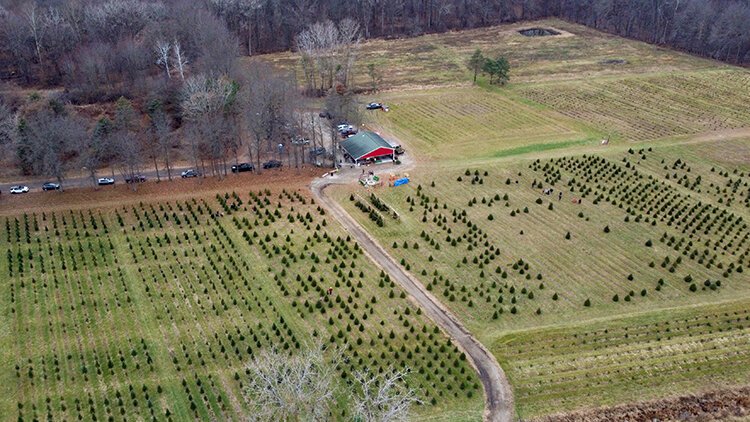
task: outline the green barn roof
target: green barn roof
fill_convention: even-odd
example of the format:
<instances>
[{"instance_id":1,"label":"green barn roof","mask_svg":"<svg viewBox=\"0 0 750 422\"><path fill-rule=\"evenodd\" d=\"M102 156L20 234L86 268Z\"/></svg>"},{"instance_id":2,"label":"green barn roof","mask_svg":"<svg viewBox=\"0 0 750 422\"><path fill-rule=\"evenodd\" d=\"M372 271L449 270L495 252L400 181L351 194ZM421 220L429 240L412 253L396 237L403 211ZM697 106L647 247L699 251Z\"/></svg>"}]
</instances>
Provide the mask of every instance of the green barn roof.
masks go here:
<instances>
[{"instance_id":1,"label":"green barn roof","mask_svg":"<svg viewBox=\"0 0 750 422\"><path fill-rule=\"evenodd\" d=\"M341 142L341 145L352 158L358 159L380 148L384 148L393 149L393 147L379 135L375 133L366 131L363 131Z\"/></svg>"}]
</instances>

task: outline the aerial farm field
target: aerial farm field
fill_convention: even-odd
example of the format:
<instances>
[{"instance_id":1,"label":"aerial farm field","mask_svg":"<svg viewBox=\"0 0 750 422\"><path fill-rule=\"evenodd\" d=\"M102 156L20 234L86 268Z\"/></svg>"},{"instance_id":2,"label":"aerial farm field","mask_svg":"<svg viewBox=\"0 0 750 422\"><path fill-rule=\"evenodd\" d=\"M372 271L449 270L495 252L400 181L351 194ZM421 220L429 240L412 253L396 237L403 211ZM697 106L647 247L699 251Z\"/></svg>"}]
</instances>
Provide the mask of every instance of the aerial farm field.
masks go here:
<instances>
[{"instance_id":1,"label":"aerial farm field","mask_svg":"<svg viewBox=\"0 0 750 422\"><path fill-rule=\"evenodd\" d=\"M357 85L367 88L367 64L375 64L383 77L379 92L367 95L390 105L390 112L368 112L366 125L404 145L410 166L386 172L408 174L412 181L404 187L366 189L353 182L327 191L409 272L451 311L498 360L512 384L516 415L526 420L569 411L745 386L750 376L750 109L747 105L750 71L607 35L557 19L398 40L376 40L363 44L358 60ZM243 398L247 362L271 346L291 354L316 342L341 351L340 383L349 383L356 369L412 368L408 382L422 401L413 412L415 420L479 420L483 412L483 385L465 355L313 197L303 182L282 186L247 183L240 189L220 189L120 203L113 197L97 206L40 207L0 212L0 414L3 420L234 420L246 417L251 407ZM510 85L490 87L482 77L475 87L464 62L477 47L488 56L507 55L512 67ZM517 30L531 26L554 27L561 35L524 38ZM294 52L260 58L290 70L299 64ZM347 408L338 405L329 419L348 420Z\"/></svg>"},{"instance_id":2,"label":"aerial farm field","mask_svg":"<svg viewBox=\"0 0 750 422\"><path fill-rule=\"evenodd\" d=\"M105 208L18 214L0 218L3 258L0 267L3 283L0 346L0 411L3 420L228 420L246 417L249 408L243 397L246 364L261 350L272 346L291 354L316 342L342 351L341 383L347 383L356 369L412 368L409 382L424 403L414 410L423 419L435 417L451 420L475 420L482 412L482 391L476 375L460 351L404 295L398 287L363 256L362 250L320 209L303 189L274 188L232 192L183 200L163 200ZM343 407L330 416L332 420L347 419Z\"/></svg>"},{"instance_id":3,"label":"aerial farm field","mask_svg":"<svg viewBox=\"0 0 750 422\"><path fill-rule=\"evenodd\" d=\"M665 148L654 153L646 149L594 155L590 154L464 168L444 167L413 175L414 183L402 189L384 188L363 194L356 186L337 191L339 201L435 294L445 302L495 354L508 373L516 395L518 414L527 417L589 405L602 405L656 397L708 385L743 382L750 373L747 338L750 333L750 286L746 270L750 262L748 179L750 167L716 166L679 158L681 150ZM391 209L400 216L397 220L386 217L381 228L355 206L363 200L389 217ZM549 196L542 189L554 189Z\"/></svg>"},{"instance_id":4,"label":"aerial farm field","mask_svg":"<svg viewBox=\"0 0 750 422\"><path fill-rule=\"evenodd\" d=\"M484 80L474 87L464 66L448 76L429 67L389 81L395 87L371 96L390 105L390 113L369 113L369 125L400 141L417 164L406 170L412 183L400 188L381 187L367 190L356 184L339 188L333 193L341 205L374 235L395 259L447 305L496 356L513 386L518 417L533 418L571 410L643 401L744 385L750 377L750 227L750 112L746 100L750 87L750 72L631 41L615 38L562 22L546 21L492 29L504 42L492 43L480 35L451 34L409 40L414 50L440 44L441 57L467 57L477 47L506 54L512 64L511 83L505 87L488 86ZM518 27L547 25L563 30L561 36L526 38L514 32ZM407 66L395 59L382 61L393 68L383 74L401 75ZM423 76L441 86L410 90Z\"/></svg>"}]
</instances>

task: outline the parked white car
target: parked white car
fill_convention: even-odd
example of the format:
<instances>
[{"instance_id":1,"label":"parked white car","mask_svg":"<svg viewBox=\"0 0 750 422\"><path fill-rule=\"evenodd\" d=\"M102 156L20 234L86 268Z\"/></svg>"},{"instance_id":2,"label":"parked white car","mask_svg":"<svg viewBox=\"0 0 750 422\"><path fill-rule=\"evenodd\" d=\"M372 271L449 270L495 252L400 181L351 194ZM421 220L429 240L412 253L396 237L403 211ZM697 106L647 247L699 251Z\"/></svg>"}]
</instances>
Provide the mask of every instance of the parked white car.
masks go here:
<instances>
[{"instance_id":1,"label":"parked white car","mask_svg":"<svg viewBox=\"0 0 750 422\"><path fill-rule=\"evenodd\" d=\"M11 194L22 194L30 192L28 186L11 186L9 190Z\"/></svg>"},{"instance_id":2,"label":"parked white car","mask_svg":"<svg viewBox=\"0 0 750 422\"><path fill-rule=\"evenodd\" d=\"M110 178L106 177L104 178L100 178L97 180L97 184L101 186L106 185L113 185L115 182L114 178Z\"/></svg>"}]
</instances>

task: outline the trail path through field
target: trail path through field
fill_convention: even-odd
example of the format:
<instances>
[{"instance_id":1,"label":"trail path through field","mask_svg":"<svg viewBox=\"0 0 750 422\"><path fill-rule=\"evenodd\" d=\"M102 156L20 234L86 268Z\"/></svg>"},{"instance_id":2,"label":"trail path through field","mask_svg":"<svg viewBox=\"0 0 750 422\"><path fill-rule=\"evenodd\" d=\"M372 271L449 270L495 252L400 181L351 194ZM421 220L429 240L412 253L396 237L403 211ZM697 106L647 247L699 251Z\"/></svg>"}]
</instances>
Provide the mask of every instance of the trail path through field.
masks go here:
<instances>
[{"instance_id":1,"label":"trail path through field","mask_svg":"<svg viewBox=\"0 0 750 422\"><path fill-rule=\"evenodd\" d=\"M495 358L463 325L455 316L416 279L402 268L394 258L358 223L333 199L326 195L325 190L329 185L354 183L357 179L358 169L346 169L333 177L325 177L314 180L310 186L317 201L328 210L360 244L368 257L389 274L391 278L405 289L424 311L465 352L480 378L485 392L485 405L484 420L492 422L508 422L513 420L514 411L512 390L505 374ZM411 165L399 166L399 171L407 170Z\"/></svg>"}]
</instances>

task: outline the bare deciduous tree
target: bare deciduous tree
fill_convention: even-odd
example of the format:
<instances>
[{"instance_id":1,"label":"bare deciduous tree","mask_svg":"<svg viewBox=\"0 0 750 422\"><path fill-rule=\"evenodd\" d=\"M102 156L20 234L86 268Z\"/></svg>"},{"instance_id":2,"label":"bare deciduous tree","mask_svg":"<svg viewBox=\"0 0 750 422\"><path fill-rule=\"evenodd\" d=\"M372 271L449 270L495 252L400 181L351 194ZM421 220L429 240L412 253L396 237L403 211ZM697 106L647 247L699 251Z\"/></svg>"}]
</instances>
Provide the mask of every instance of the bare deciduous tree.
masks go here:
<instances>
[{"instance_id":1,"label":"bare deciduous tree","mask_svg":"<svg viewBox=\"0 0 750 422\"><path fill-rule=\"evenodd\" d=\"M120 169L120 173L127 179L134 181L140 173L144 152L138 114L133 107L130 101L121 97L117 102L113 122L113 131L111 135L109 145L113 150L117 165ZM133 182L131 185L132 190L137 190L137 183Z\"/></svg>"},{"instance_id":2,"label":"bare deciduous tree","mask_svg":"<svg viewBox=\"0 0 750 422\"><path fill-rule=\"evenodd\" d=\"M183 117L187 120L190 133L191 151L196 168L199 161L206 159L210 160L211 169L214 174L222 175L220 161L224 163L223 174L226 174L226 155L231 148L232 138L235 133L232 129L233 120L232 115L238 88L237 84L225 78L213 78L202 74L188 78L183 88L183 98L181 104Z\"/></svg>"},{"instance_id":3,"label":"bare deciduous tree","mask_svg":"<svg viewBox=\"0 0 750 422\"><path fill-rule=\"evenodd\" d=\"M86 139L85 126L81 120L71 117L64 113L58 114L46 108L25 118L19 128L18 141L19 158L28 163L33 174L46 176L56 179L61 185L66 173L77 166L80 152Z\"/></svg>"},{"instance_id":4,"label":"bare deciduous tree","mask_svg":"<svg viewBox=\"0 0 750 422\"><path fill-rule=\"evenodd\" d=\"M409 388L406 384L406 378L409 372L408 368L397 371L392 368L380 374L374 374L368 371L356 371L354 377L358 390L352 395L352 406L355 419L365 422L391 422L408 420L409 412L412 405L420 402L414 390Z\"/></svg>"},{"instance_id":5,"label":"bare deciduous tree","mask_svg":"<svg viewBox=\"0 0 750 422\"><path fill-rule=\"evenodd\" d=\"M15 142L16 141L18 124L17 116L8 105L0 101L0 162L2 162L7 158L8 158L6 153Z\"/></svg>"},{"instance_id":6,"label":"bare deciduous tree","mask_svg":"<svg viewBox=\"0 0 750 422\"><path fill-rule=\"evenodd\" d=\"M149 123L149 128L152 138L152 157L154 161L154 165L157 175L157 180L160 180L157 155L161 154L167 173L168 180L172 180L171 165L171 150L173 146L173 141L170 132L171 124L167 115L164 111L161 102L157 100L151 102L148 107Z\"/></svg>"},{"instance_id":7,"label":"bare deciduous tree","mask_svg":"<svg viewBox=\"0 0 750 422\"><path fill-rule=\"evenodd\" d=\"M341 358L340 351L327 351L318 343L295 354L282 353L276 349L265 349L247 365L249 377L244 397L253 409L252 419L266 421L318 421L331 419L330 408L335 397L347 398L354 420L365 422L391 422L408 420L410 406L420 402L415 392L406 385L407 369L396 371L392 369L378 375L365 370L354 373L354 391L341 391L341 385L337 383L336 369Z\"/></svg>"},{"instance_id":8,"label":"bare deciduous tree","mask_svg":"<svg viewBox=\"0 0 750 422\"><path fill-rule=\"evenodd\" d=\"M320 94L332 88L337 77L342 85L347 86L349 82L349 76L355 62L357 50L360 42L359 25L351 19L343 19L337 27L332 21L319 22L312 25L298 35L296 39L297 48L300 54L308 92L316 92Z\"/></svg>"},{"instance_id":9,"label":"bare deciduous tree","mask_svg":"<svg viewBox=\"0 0 750 422\"><path fill-rule=\"evenodd\" d=\"M174 61L181 78L183 81L185 78L185 67L188 63L188 60L181 46L181 44L176 38L172 44L172 48L174 53Z\"/></svg>"},{"instance_id":10,"label":"bare deciduous tree","mask_svg":"<svg viewBox=\"0 0 750 422\"><path fill-rule=\"evenodd\" d=\"M167 78L171 78L169 61L171 56L171 47L170 43L164 40L158 40L155 46L155 50L157 57L156 64L164 67Z\"/></svg>"},{"instance_id":11,"label":"bare deciduous tree","mask_svg":"<svg viewBox=\"0 0 750 422\"><path fill-rule=\"evenodd\" d=\"M334 398L335 384L335 366L327 362L322 347L318 345L292 356L284 354L275 349L262 351L253 361L248 364L249 378L245 392L245 397L253 409L252 418L256 420L269 421L323 421L329 419L329 408Z\"/></svg>"},{"instance_id":12,"label":"bare deciduous tree","mask_svg":"<svg viewBox=\"0 0 750 422\"><path fill-rule=\"evenodd\" d=\"M254 155L260 171L260 158L263 151L272 152L279 143L283 143L294 134L288 131L295 123L294 108L296 91L290 77L276 76L271 67L260 63L254 63L249 71L248 80L244 90L243 101L243 118L252 139L248 146L251 157Z\"/></svg>"},{"instance_id":13,"label":"bare deciduous tree","mask_svg":"<svg viewBox=\"0 0 750 422\"><path fill-rule=\"evenodd\" d=\"M43 14L39 9L36 3L34 2L25 5L22 11L22 15L27 25L31 37L33 41L38 63L40 66L43 65L42 52L46 26L46 23Z\"/></svg>"}]
</instances>

